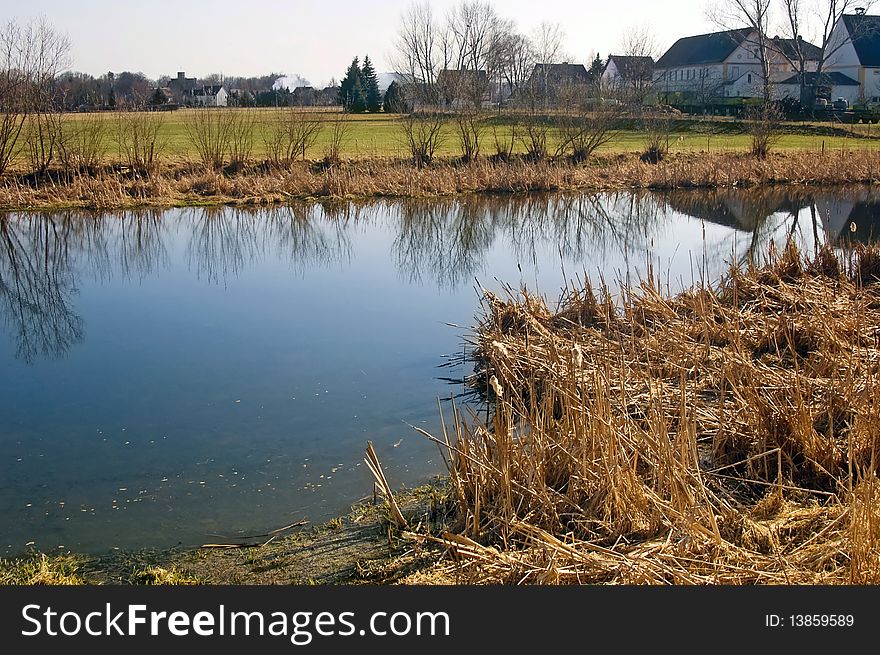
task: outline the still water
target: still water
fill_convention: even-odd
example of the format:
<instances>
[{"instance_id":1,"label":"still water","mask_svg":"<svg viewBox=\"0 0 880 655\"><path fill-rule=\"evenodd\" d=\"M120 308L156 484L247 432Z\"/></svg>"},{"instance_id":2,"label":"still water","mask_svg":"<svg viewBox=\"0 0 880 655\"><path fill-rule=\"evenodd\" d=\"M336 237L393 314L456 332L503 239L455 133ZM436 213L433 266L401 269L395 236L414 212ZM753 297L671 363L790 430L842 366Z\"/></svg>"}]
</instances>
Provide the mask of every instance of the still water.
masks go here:
<instances>
[{"instance_id":1,"label":"still water","mask_svg":"<svg viewBox=\"0 0 880 655\"><path fill-rule=\"evenodd\" d=\"M82 213L0 215L0 551L11 554L34 548L102 552L115 548L187 546L277 528L304 518L316 523L341 513L371 491L371 478L362 460L367 440L373 441L392 484L415 485L443 471L436 448L411 427L439 430L438 406L463 389L445 380L468 372L440 366L463 350L468 328L480 313L480 287L497 291L525 286L555 301L568 280L602 277L614 288L621 279L637 280L651 267L673 291L698 279L716 279L730 262L763 257L769 244L795 238L807 251L822 243L872 239L880 211L880 199L863 190L832 195L728 193L568 195L293 206L258 210L226 208L131 212L101 215Z\"/></svg>"}]
</instances>

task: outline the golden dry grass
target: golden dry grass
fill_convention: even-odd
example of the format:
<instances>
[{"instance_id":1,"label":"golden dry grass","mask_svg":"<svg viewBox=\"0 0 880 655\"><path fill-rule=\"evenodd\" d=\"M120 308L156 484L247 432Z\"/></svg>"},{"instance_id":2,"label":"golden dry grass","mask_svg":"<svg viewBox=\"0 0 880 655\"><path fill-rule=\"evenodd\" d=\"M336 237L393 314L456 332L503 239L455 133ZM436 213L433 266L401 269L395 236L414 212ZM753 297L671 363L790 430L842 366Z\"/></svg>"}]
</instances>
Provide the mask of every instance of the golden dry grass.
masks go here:
<instances>
[{"instance_id":1,"label":"golden dry grass","mask_svg":"<svg viewBox=\"0 0 880 655\"><path fill-rule=\"evenodd\" d=\"M94 174L59 176L39 181L8 175L0 180L0 210L71 208L112 209L145 206L175 206L199 204L267 204L306 198L431 197L478 192L509 193L570 190L721 188L767 185L797 185L876 184L880 178L880 150L829 152L818 162L816 153L801 151L775 153L763 161L743 153L685 153L671 156L659 164L642 163L636 154L606 155L581 166L558 162L530 162L494 163L485 159L466 165L449 160L418 169L406 161L387 159L350 161L326 168L316 163L297 163L281 170L256 165L233 174L205 170L195 165L168 165L149 175L109 168Z\"/></svg>"},{"instance_id":2,"label":"golden dry grass","mask_svg":"<svg viewBox=\"0 0 880 655\"><path fill-rule=\"evenodd\" d=\"M558 311L550 311L543 300L525 293L505 301L487 292L485 319L475 331L478 371L471 382L494 400L490 426L456 417L439 441L448 461L458 520L441 539L457 563L442 567L462 583L770 584L872 584L880 582L880 482L877 477L880 436L880 250L860 248L842 257L827 249L808 263L791 247L762 268L735 269L716 287L699 286L673 297L661 293L658 281L649 278L614 301L607 289L575 289L567 295Z\"/></svg>"}]
</instances>

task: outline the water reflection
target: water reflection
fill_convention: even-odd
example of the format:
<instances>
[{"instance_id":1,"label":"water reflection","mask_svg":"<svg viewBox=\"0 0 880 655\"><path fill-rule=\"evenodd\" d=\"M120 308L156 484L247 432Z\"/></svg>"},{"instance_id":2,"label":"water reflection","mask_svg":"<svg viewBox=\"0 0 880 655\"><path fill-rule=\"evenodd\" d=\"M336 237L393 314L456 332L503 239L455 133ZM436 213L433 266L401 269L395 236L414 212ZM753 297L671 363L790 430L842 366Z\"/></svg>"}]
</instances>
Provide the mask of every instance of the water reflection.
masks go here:
<instances>
[{"instance_id":1,"label":"water reflection","mask_svg":"<svg viewBox=\"0 0 880 655\"><path fill-rule=\"evenodd\" d=\"M612 255L627 261L645 262L662 238L675 240L683 217L702 220L705 257L714 259L716 272L732 261L747 262L762 258L771 242L781 245L792 238L808 252L828 242L843 248L854 242L866 243L880 236L880 193L864 187L832 192L787 189L688 191L662 193L570 194L507 196L473 196L452 199L362 203L295 204L284 208L203 208L166 212L151 210L102 215L74 212L0 216L0 310L19 359L58 358L84 339L86 327L74 304L84 279L103 282L147 278L169 267L172 249L182 243L187 265L197 279L221 285L268 257L277 257L301 276L316 268L345 267L357 249L370 241L370 231L378 226L392 234L389 257L402 280L452 290L472 283L477 276L496 274L485 269L487 253L502 239L513 261L537 263L542 252L557 252L562 260L592 265ZM717 228L715 240L705 240L707 225Z\"/></svg>"}]
</instances>

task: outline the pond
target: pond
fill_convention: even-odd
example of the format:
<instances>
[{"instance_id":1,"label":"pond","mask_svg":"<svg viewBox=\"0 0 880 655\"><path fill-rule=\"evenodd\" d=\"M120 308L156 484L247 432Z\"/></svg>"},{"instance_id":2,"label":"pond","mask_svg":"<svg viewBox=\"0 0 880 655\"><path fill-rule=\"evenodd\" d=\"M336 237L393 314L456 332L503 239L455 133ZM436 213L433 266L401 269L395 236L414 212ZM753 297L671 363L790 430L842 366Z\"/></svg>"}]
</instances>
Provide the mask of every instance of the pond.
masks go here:
<instances>
[{"instance_id":1,"label":"pond","mask_svg":"<svg viewBox=\"0 0 880 655\"><path fill-rule=\"evenodd\" d=\"M351 504L371 493L372 479L362 460L367 441L373 442L392 485L416 485L444 471L437 449L412 427L439 432L439 408L464 389L451 381L468 373L465 367L443 367L465 350L465 338L480 312L480 287L498 292L524 286L555 301L568 280L603 278L614 290L620 280L636 280L650 268L673 292L699 279L716 280L731 262L765 257L769 243L795 238L807 252L828 240L846 248L854 241L870 241L880 225L880 197L864 189L833 193L682 192L657 194L478 196L441 200L296 205L272 209L206 208L97 214L77 212L0 215L0 547L6 554L62 548L85 552L195 545L278 528L302 519L317 523L347 511Z\"/></svg>"}]
</instances>

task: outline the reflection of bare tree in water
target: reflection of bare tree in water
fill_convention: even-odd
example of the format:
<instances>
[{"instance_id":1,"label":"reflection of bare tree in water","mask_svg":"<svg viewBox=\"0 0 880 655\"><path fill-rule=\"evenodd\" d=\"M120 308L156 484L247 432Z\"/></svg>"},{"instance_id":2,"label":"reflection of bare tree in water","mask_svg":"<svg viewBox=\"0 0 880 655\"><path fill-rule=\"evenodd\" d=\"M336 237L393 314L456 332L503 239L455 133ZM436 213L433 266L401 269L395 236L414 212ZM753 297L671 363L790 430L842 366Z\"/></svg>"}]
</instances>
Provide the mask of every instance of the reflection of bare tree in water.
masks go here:
<instances>
[{"instance_id":1,"label":"reflection of bare tree in water","mask_svg":"<svg viewBox=\"0 0 880 655\"><path fill-rule=\"evenodd\" d=\"M434 279L439 287L454 288L466 280L472 280L485 260L485 253L490 248L495 237L497 214L490 211L490 204L483 198L473 196L464 199L418 200L403 201L394 205L399 223L396 236L392 246L398 268L410 282L421 282L427 277Z\"/></svg>"},{"instance_id":2,"label":"reflection of bare tree in water","mask_svg":"<svg viewBox=\"0 0 880 655\"><path fill-rule=\"evenodd\" d=\"M215 283L240 275L245 268L263 261L268 254L275 251L287 258L295 269L302 271L313 265L326 266L350 257L351 244L347 232L351 223L357 219L357 209L348 205L321 207L323 215L315 205L296 204L287 207L271 208L207 208L190 211L191 232L186 251L189 264L199 277Z\"/></svg>"},{"instance_id":3,"label":"reflection of bare tree in water","mask_svg":"<svg viewBox=\"0 0 880 655\"><path fill-rule=\"evenodd\" d=\"M427 277L433 278L440 287L453 288L479 274L484 265L486 254L498 237L506 237L511 246L511 258L537 266L543 252L552 252L567 260L581 261L586 257L621 252L625 255L644 249L651 220L656 214L656 204L649 195L569 194L563 195L535 194L520 196L473 196L463 199L453 199L403 202L398 205L400 223L393 247L399 269L412 281L421 281Z\"/></svg>"},{"instance_id":4,"label":"reflection of bare tree in water","mask_svg":"<svg viewBox=\"0 0 880 655\"><path fill-rule=\"evenodd\" d=\"M191 268L195 268L198 278L216 283L230 276L237 277L246 266L257 262L265 252L260 240L265 233L259 216L255 213L244 212L224 207L191 209L188 217L191 223L191 232L186 251L188 261Z\"/></svg>"},{"instance_id":5,"label":"reflection of bare tree in water","mask_svg":"<svg viewBox=\"0 0 880 655\"><path fill-rule=\"evenodd\" d=\"M122 274L128 278L136 275L140 278L146 277L155 271L168 266L168 256L163 237L164 223L163 219L164 211L155 209L142 210L127 212L114 219L116 223L114 230L117 242L114 247L119 251L118 258Z\"/></svg>"},{"instance_id":6,"label":"reflection of bare tree in water","mask_svg":"<svg viewBox=\"0 0 880 655\"><path fill-rule=\"evenodd\" d=\"M41 216L18 218L3 216L0 220L0 298L6 323L14 334L18 344L17 356L26 361L33 361L37 356L58 357L83 338L83 320L73 311L70 298L76 293L76 284L66 237L73 226L71 221L53 219Z\"/></svg>"},{"instance_id":7,"label":"reflection of bare tree in water","mask_svg":"<svg viewBox=\"0 0 880 655\"><path fill-rule=\"evenodd\" d=\"M606 257L611 254L622 254L625 260L633 254L645 251L650 229L656 224L656 204L649 194L564 194L560 195L545 195L517 198L509 204L509 227L515 253L537 265L541 249L554 248L562 258L572 261L582 261L586 258Z\"/></svg>"},{"instance_id":8,"label":"reflection of bare tree in water","mask_svg":"<svg viewBox=\"0 0 880 655\"><path fill-rule=\"evenodd\" d=\"M361 220L361 207L352 203L328 203L318 206L297 204L293 206L268 211L268 232L279 253L288 258L292 267L301 272L314 265L325 267L333 264L349 262L351 258L351 240L348 231Z\"/></svg>"},{"instance_id":9,"label":"reflection of bare tree in water","mask_svg":"<svg viewBox=\"0 0 880 655\"><path fill-rule=\"evenodd\" d=\"M84 338L84 322L75 312L72 304L80 275L109 281L117 268L125 278L136 272L141 275L149 274L165 260L165 252L161 234L161 212L150 211L110 216L73 212L0 217L0 297L5 321L16 335L19 357L29 362L38 357L59 357Z\"/></svg>"}]
</instances>

